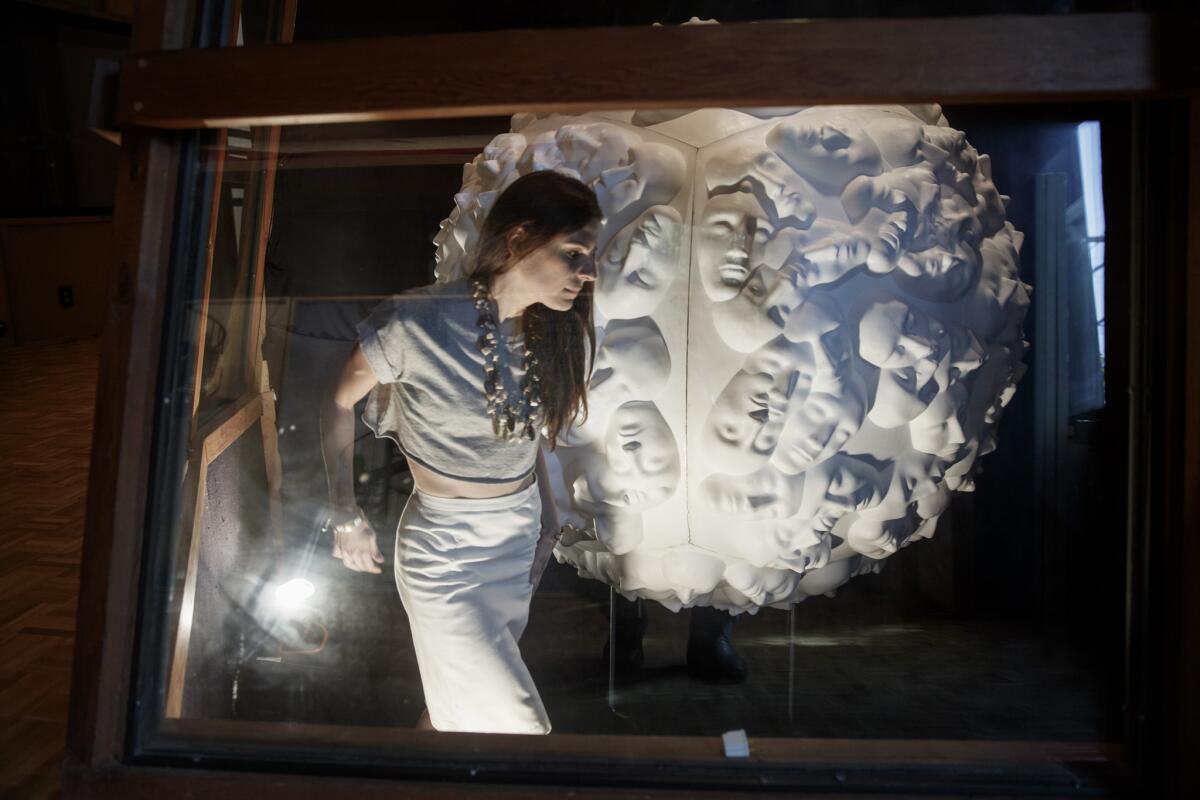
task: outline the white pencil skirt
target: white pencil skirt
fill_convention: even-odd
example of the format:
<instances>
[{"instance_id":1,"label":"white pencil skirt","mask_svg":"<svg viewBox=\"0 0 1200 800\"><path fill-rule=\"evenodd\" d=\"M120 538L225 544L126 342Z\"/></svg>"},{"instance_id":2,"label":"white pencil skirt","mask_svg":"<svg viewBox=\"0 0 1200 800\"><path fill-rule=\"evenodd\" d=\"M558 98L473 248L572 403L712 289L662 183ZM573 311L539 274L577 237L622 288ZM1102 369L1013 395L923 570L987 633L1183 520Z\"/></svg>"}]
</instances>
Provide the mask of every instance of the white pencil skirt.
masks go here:
<instances>
[{"instance_id":1,"label":"white pencil skirt","mask_svg":"<svg viewBox=\"0 0 1200 800\"><path fill-rule=\"evenodd\" d=\"M401 516L396 538L395 579L410 624L426 702L432 724L439 731L546 734L552 727L517 644L526 626L533 589L528 580L540 531L541 501L536 482L525 490L496 498L476 499L435 497L414 490Z\"/></svg>"}]
</instances>

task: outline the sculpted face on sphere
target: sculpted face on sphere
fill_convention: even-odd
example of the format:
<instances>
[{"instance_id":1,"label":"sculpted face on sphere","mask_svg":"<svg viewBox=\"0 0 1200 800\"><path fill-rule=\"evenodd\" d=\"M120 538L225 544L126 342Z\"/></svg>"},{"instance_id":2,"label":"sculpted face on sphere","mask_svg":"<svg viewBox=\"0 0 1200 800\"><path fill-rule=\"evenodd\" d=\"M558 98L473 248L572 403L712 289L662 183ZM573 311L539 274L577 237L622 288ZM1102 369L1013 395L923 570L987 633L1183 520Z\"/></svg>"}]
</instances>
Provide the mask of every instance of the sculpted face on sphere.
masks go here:
<instances>
[{"instance_id":1,"label":"sculpted face on sphere","mask_svg":"<svg viewBox=\"0 0 1200 800\"><path fill-rule=\"evenodd\" d=\"M895 553L914 531L916 524L915 515L907 513L895 519L879 520L862 517L854 520L847 532L846 541L853 550L870 559L883 559Z\"/></svg>"},{"instance_id":2,"label":"sculpted face on sphere","mask_svg":"<svg viewBox=\"0 0 1200 800\"><path fill-rule=\"evenodd\" d=\"M871 239L863 232L836 220L824 218L816 220L810 228L803 230L785 227L776 231L763 249L762 263L776 270L785 266L795 269L804 285L811 288L838 282L861 267L870 267L873 261L879 261L883 256L873 255ZM890 271L892 264L888 261L885 269L881 268L876 271Z\"/></svg>"},{"instance_id":3,"label":"sculpted face on sphere","mask_svg":"<svg viewBox=\"0 0 1200 800\"><path fill-rule=\"evenodd\" d=\"M912 367L880 370L874 400L868 412L869 419L881 428L895 428L906 424L924 412L937 394L940 388L935 378L931 377L923 383L918 380L916 369Z\"/></svg>"},{"instance_id":4,"label":"sculpted face on sphere","mask_svg":"<svg viewBox=\"0 0 1200 800\"><path fill-rule=\"evenodd\" d=\"M983 339L1010 342L1020 337L1020 327L1029 303L1028 287L1018 279L1019 254L1012 241L1003 232L983 242L980 249L983 263L979 278L968 300L969 312L966 316L972 329Z\"/></svg>"},{"instance_id":5,"label":"sculpted face on sphere","mask_svg":"<svg viewBox=\"0 0 1200 800\"><path fill-rule=\"evenodd\" d=\"M947 326L947 335L950 346L948 355L939 367L936 379L943 389L960 381L962 377L978 369L987 359L987 354L977 337L966 327L957 324Z\"/></svg>"},{"instance_id":6,"label":"sculpted face on sphere","mask_svg":"<svg viewBox=\"0 0 1200 800\"><path fill-rule=\"evenodd\" d=\"M762 252L773 231L773 226L755 196L748 192L735 192L715 196L707 201L694 237L695 258L703 288L710 299L717 302L730 300L742 289L755 266L762 262Z\"/></svg>"},{"instance_id":7,"label":"sculpted face on sphere","mask_svg":"<svg viewBox=\"0 0 1200 800\"><path fill-rule=\"evenodd\" d=\"M748 191L754 194L776 225L786 220L793 220L801 229L811 224L817 211L795 177L795 173L774 153L752 140L741 138L725 146L706 163L705 180L709 196L736 191Z\"/></svg>"},{"instance_id":8,"label":"sculpted face on sphere","mask_svg":"<svg viewBox=\"0 0 1200 800\"><path fill-rule=\"evenodd\" d=\"M566 159L559 146L555 131L551 130L535 135L518 161L519 171L523 174L534 171L555 170L578 177L577 173L573 168L566 166Z\"/></svg>"},{"instance_id":9,"label":"sculpted face on sphere","mask_svg":"<svg viewBox=\"0 0 1200 800\"><path fill-rule=\"evenodd\" d=\"M940 195L928 219L931 237L938 243L947 246L957 243L964 243L973 248L978 247L983 237L983 228L973 204L970 200L951 188L943 185L940 190Z\"/></svg>"},{"instance_id":10,"label":"sculpted face on sphere","mask_svg":"<svg viewBox=\"0 0 1200 800\"><path fill-rule=\"evenodd\" d=\"M840 196L842 205L851 223L871 232L869 268L876 273L889 273L921 232L925 212L938 198L940 189L932 169L922 163L912 166L893 170L876 177L860 176L850 181Z\"/></svg>"},{"instance_id":11,"label":"sculpted face on sphere","mask_svg":"<svg viewBox=\"0 0 1200 800\"><path fill-rule=\"evenodd\" d=\"M813 370L812 347L794 343L781 336L748 357L739 372L733 376L715 400L704 424L701 440L706 455L726 473L745 474L762 466L774 451L792 403L800 401L807 394Z\"/></svg>"},{"instance_id":12,"label":"sculpted face on sphere","mask_svg":"<svg viewBox=\"0 0 1200 800\"><path fill-rule=\"evenodd\" d=\"M812 391L796 411L790 415L784 427L771 462L788 475L800 473L834 455L861 427L866 414L866 389L861 377L852 373L842 387L842 391L837 395L822 391Z\"/></svg>"},{"instance_id":13,"label":"sculpted face on sphere","mask_svg":"<svg viewBox=\"0 0 1200 800\"><path fill-rule=\"evenodd\" d=\"M680 460L674 436L668 424L652 401L631 401L620 406L610 419L604 445L605 459L592 484L594 500L609 506L627 509L643 509L662 503L674 493L680 478Z\"/></svg>"},{"instance_id":14,"label":"sculpted face on sphere","mask_svg":"<svg viewBox=\"0 0 1200 800\"><path fill-rule=\"evenodd\" d=\"M853 177L878 175L883 167L878 147L860 126L848 122L824 121L800 117L784 121L775 126L767 136L767 144L785 163L820 191L827 194L838 194Z\"/></svg>"},{"instance_id":15,"label":"sculpted face on sphere","mask_svg":"<svg viewBox=\"0 0 1200 800\"><path fill-rule=\"evenodd\" d=\"M980 253L968 244L960 241L953 244L952 250L940 244L918 251L905 253L899 260L893 276L901 290L914 297L935 302L950 302L961 297L971 288L980 272Z\"/></svg>"},{"instance_id":16,"label":"sculpted face on sphere","mask_svg":"<svg viewBox=\"0 0 1200 800\"><path fill-rule=\"evenodd\" d=\"M944 474L944 482L951 490L969 492L974 490L974 481L971 475L973 468L980 453L980 447L978 441L972 440L961 448L957 461L948 466Z\"/></svg>"},{"instance_id":17,"label":"sculpted face on sphere","mask_svg":"<svg viewBox=\"0 0 1200 800\"><path fill-rule=\"evenodd\" d=\"M859 322L859 353L864 361L884 370L914 369L917 380L922 385L932 377L943 355L949 352L949 341L945 326L931 317L899 300L872 304Z\"/></svg>"},{"instance_id":18,"label":"sculpted face on sphere","mask_svg":"<svg viewBox=\"0 0 1200 800\"><path fill-rule=\"evenodd\" d=\"M591 184L606 220L611 220L637 205L643 207L670 203L682 186L686 171L686 162L678 151L664 144L641 142L630 147L628 163L604 169Z\"/></svg>"},{"instance_id":19,"label":"sculpted face on sphere","mask_svg":"<svg viewBox=\"0 0 1200 800\"><path fill-rule=\"evenodd\" d=\"M839 453L804 473L802 499L798 512L799 517L815 531L830 532L843 516L873 508L881 502L886 487L884 478L876 467L861 459Z\"/></svg>"},{"instance_id":20,"label":"sculpted face on sphere","mask_svg":"<svg viewBox=\"0 0 1200 800\"><path fill-rule=\"evenodd\" d=\"M907 211L914 214L924 211L939 198L940 187L932 169L923 163L913 166L895 169L878 176L860 176L851 180L840 195L841 203L851 223L859 223L872 208L887 211Z\"/></svg>"},{"instance_id":21,"label":"sculpted face on sphere","mask_svg":"<svg viewBox=\"0 0 1200 800\"><path fill-rule=\"evenodd\" d=\"M735 563L728 566L724 578L729 587L755 605L761 607L788 601L793 595L802 576L789 569L772 569L754 568L746 564Z\"/></svg>"},{"instance_id":22,"label":"sculpted face on sphere","mask_svg":"<svg viewBox=\"0 0 1200 800\"><path fill-rule=\"evenodd\" d=\"M513 172L527 145L525 137L517 132L497 136L484 148L482 157L477 166L477 174L484 189L497 189Z\"/></svg>"},{"instance_id":23,"label":"sculpted face on sphere","mask_svg":"<svg viewBox=\"0 0 1200 800\"><path fill-rule=\"evenodd\" d=\"M614 320L606 327L604 340L598 349L588 389L588 401L597 416L605 416L630 400L653 397L662 389L671 373L671 360L667 345L658 326L648 316L631 320Z\"/></svg>"},{"instance_id":24,"label":"sculpted face on sphere","mask_svg":"<svg viewBox=\"0 0 1200 800\"><path fill-rule=\"evenodd\" d=\"M754 520L785 519L794 515L800 506L803 495L804 481L785 475L772 467L768 466L746 475L731 475L720 473L709 475L700 482L695 500L700 508L705 512Z\"/></svg>"},{"instance_id":25,"label":"sculpted face on sphere","mask_svg":"<svg viewBox=\"0 0 1200 800\"><path fill-rule=\"evenodd\" d=\"M658 205L649 209L620 231L607 245L598 264L598 276L594 296L597 308L609 319L624 319L647 316L656 309L680 271L679 256L682 233L682 222L679 213L669 206Z\"/></svg>"},{"instance_id":26,"label":"sculpted face on sphere","mask_svg":"<svg viewBox=\"0 0 1200 800\"><path fill-rule=\"evenodd\" d=\"M936 456L945 461L954 461L967 440L965 425L968 392L965 383L958 382L936 396L925 411L908 424L912 445L915 450Z\"/></svg>"},{"instance_id":27,"label":"sculpted face on sphere","mask_svg":"<svg viewBox=\"0 0 1200 800\"><path fill-rule=\"evenodd\" d=\"M730 543L734 555L757 567L781 568L801 572L822 567L828 563L831 552L831 537L828 533L814 531L795 518L783 519L771 519L739 523L736 528L736 536Z\"/></svg>"},{"instance_id":28,"label":"sculpted face on sphere","mask_svg":"<svg viewBox=\"0 0 1200 800\"><path fill-rule=\"evenodd\" d=\"M783 332L794 309L800 306L807 290L797 269L788 265L777 270L759 264L752 270L746 282L732 299L712 305L713 324L723 341L738 352L752 352Z\"/></svg>"},{"instance_id":29,"label":"sculpted face on sphere","mask_svg":"<svg viewBox=\"0 0 1200 800\"><path fill-rule=\"evenodd\" d=\"M802 282L810 288L835 283L862 266L872 267L873 271L890 271L892 256L880 254L873 249L871 239L860 232L859 231L838 232L807 247L798 254L797 262Z\"/></svg>"},{"instance_id":30,"label":"sculpted face on sphere","mask_svg":"<svg viewBox=\"0 0 1200 800\"><path fill-rule=\"evenodd\" d=\"M942 480L945 467L936 457L910 448L897 455L889 468L888 483L881 502L862 512L869 518L879 520L898 519L906 515L909 505L928 495L935 493Z\"/></svg>"},{"instance_id":31,"label":"sculpted face on sphere","mask_svg":"<svg viewBox=\"0 0 1200 800\"><path fill-rule=\"evenodd\" d=\"M929 153L927 148L922 124L915 120L906 119L899 117L887 116L865 123L864 129L875 143L886 162L893 168L912 165L928 157Z\"/></svg>"},{"instance_id":32,"label":"sculpted face on sphere","mask_svg":"<svg viewBox=\"0 0 1200 800\"><path fill-rule=\"evenodd\" d=\"M565 159L577 172L582 181L589 184L596 179L606 170L630 164L630 149L640 141L634 132L620 126L608 123L597 122L593 123L563 125L556 133L556 142Z\"/></svg>"},{"instance_id":33,"label":"sculpted face on sphere","mask_svg":"<svg viewBox=\"0 0 1200 800\"><path fill-rule=\"evenodd\" d=\"M867 399L866 384L854 368L851 343L842 310L832 296L815 290L791 317L785 330L786 338L807 344L812 349L814 364L811 391L788 417L772 461L785 473L797 474L835 454L861 426L866 413Z\"/></svg>"},{"instance_id":34,"label":"sculpted face on sphere","mask_svg":"<svg viewBox=\"0 0 1200 800\"><path fill-rule=\"evenodd\" d=\"M815 291L808 294L803 305L789 316L785 329L785 336L791 341L808 343L813 347L814 367L814 384L824 391L838 393L851 368L852 343L849 339L843 312L835 299L830 295L820 291Z\"/></svg>"}]
</instances>

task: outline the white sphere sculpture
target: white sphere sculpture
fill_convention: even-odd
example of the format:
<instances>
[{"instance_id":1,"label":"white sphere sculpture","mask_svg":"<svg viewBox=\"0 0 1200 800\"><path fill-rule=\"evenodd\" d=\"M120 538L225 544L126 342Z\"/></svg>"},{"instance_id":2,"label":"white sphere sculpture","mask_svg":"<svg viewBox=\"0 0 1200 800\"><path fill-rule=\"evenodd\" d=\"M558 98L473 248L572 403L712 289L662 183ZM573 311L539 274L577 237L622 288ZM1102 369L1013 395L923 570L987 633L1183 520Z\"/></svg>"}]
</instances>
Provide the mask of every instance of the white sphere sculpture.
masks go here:
<instances>
[{"instance_id":1,"label":"white sphere sculpture","mask_svg":"<svg viewBox=\"0 0 1200 800\"><path fill-rule=\"evenodd\" d=\"M994 429L1024 370L1022 328L1031 290L1017 275L1022 234L1005 221L1004 199L992 183L989 157L977 153L935 105L521 115L464 170L463 186L436 240L439 281L460 277L470 261L481 224L496 196L520 174L552 168L592 185L604 211L595 298L598 349L589 391L591 417L565 434L549 460L561 518L586 532L563 538L555 557L626 594L656 600L670 608L706 604L735 613L791 604L833 590L857 574L875 570L900 547L931 534L953 491L971 491L978 456L994 450Z\"/></svg>"}]
</instances>

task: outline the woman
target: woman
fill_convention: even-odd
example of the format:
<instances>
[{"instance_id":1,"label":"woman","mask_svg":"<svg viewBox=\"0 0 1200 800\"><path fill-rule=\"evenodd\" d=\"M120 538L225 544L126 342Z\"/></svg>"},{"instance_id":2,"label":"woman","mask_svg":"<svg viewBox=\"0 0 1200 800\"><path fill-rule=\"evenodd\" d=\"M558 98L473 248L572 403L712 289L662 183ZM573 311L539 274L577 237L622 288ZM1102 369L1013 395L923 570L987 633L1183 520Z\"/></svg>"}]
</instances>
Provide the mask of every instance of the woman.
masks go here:
<instances>
[{"instance_id":1,"label":"woman","mask_svg":"<svg viewBox=\"0 0 1200 800\"><path fill-rule=\"evenodd\" d=\"M396 536L395 578L409 619L426 700L429 725L438 730L547 733L551 725L516 644L526 624L532 594L561 529L549 489L540 435L551 443L586 405L587 372L595 351L591 293L600 210L593 192L580 181L552 172L536 172L517 179L498 197L481 231L472 274L464 279L415 289L380 305L359 326L359 342L322 406L322 445L330 487L334 556L354 571L379 573L383 561L374 532L353 499L353 405L370 392L363 420L377 433L397 440L408 461L416 485L402 513Z\"/></svg>"}]
</instances>

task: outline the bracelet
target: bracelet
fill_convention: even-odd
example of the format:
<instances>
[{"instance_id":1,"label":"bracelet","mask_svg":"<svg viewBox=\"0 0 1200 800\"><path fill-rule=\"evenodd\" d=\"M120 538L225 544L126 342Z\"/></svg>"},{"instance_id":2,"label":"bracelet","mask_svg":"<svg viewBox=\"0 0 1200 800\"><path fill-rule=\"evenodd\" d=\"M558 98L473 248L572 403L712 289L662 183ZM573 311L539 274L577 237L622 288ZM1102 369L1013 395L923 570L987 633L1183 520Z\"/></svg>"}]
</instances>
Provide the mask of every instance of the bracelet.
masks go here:
<instances>
[{"instance_id":1,"label":"bracelet","mask_svg":"<svg viewBox=\"0 0 1200 800\"><path fill-rule=\"evenodd\" d=\"M349 520L337 523L334 522L334 515L331 515L326 522L326 528L331 530L336 534L349 534L365 521L361 510L357 510ZM338 515L344 519L345 515Z\"/></svg>"}]
</instances>

